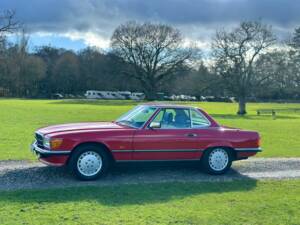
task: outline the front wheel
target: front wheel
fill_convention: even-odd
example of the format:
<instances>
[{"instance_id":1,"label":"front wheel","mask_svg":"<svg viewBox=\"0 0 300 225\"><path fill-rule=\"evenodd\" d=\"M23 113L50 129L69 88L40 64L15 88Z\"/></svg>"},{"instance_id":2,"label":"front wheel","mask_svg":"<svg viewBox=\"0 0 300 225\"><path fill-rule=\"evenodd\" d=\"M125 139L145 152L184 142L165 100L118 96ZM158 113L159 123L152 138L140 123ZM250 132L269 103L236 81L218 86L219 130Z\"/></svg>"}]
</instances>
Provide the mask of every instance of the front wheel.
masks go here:
<instances>
[{"instance_id":1,"label":"front wheel","mask_svg":"<svg viewBox=\"0 0 300 225\"><path fill-rule=\"evenodd\" d=\"M83 180L94 180L105 174L107 172L109 165L109 158L106 153L103 149L99 148L99 146L89 145L81 147L77 148L74 153L71 157L69 164L73 173L78 179Z\"/></svg>"},{"instance_id":2,"label":"front wheel","mask_svg":"<svg viewBox=\"0 0 300 225\"><path fill-rule=\"evenodd\" d=\"M232 162L232 156L231 151L228 150L223 148L217 147L219 148L215 148L207 150L206 150L202 159L202 165L204 168L207 173L212 174L218 175L219 174L223 174L229 170L231 166Z\"/></svg>"}]
</instances>

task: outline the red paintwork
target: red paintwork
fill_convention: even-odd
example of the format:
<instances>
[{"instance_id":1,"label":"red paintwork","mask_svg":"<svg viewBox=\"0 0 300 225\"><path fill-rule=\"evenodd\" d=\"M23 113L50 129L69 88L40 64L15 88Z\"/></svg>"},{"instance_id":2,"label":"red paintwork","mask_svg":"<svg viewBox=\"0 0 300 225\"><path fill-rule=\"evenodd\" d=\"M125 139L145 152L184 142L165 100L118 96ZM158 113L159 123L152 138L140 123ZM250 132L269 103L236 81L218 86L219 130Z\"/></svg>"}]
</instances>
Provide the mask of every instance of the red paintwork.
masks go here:
<instances>
[{"instance_id":1,"label":"red paintwork","mask_svg":"<svg viewBox=\"0 0 300 225\"><path fill-rule=\"evenodd\" d=\"M40 161L48 165L55 166L62 166L66 164L69 156L49 156L45 158L40 157L39 160Z\"/></svg>"},{"instance_id":2,"label":"red paintwork","mask_svg":"<svg viewBox=\"0 0 300 225\"><path fill-rule=\"evenodd\" d=\"M239 152L241 153L237 153L237 157L238 159L241 158L247 158L255 155L257 153L255 152Z\"/></svg>"},{"instance_id":3,"label":"red paintwork","mask_svg":"<svg viewBox=\"0 0 300 225\"><path fill-rule=\"evenodd\" d=\"M259 148L259 135L257 132L225 127L221 126L203 110L199 109L202 114L204 114L211 123L210 127L205 128L179 129L149 129L148 126L152 118L145 124L143 128L137 129L119 125L113 122L104 122L82 123L66 124L42 128L38 130L38 133L49 136L51 138L63 138L63 143L59 149L54 149L51 151L68 151L72 152L79 145L85 143L98 143L106 146L116 161L145 160L175 160L200 159L205 149L212 147L229 147L233 149L240 148ZM63 155L61 156L51 156L43 157L39 159L48 164L55 165L63 165L67 163L69 155ZM236 152L236 159L246 158L255 155L257 152ZM166 150L186 150L192 149L200 151L172 152L165 152ZM139 152L136 150L165 150L158 152ZM175 106L165 105L155 105L161 107L173 108ZM186 137L190 133L195 133L198 137ZM119 150L116 152L111 150ZM154 117L157 111L152 117Z\"/></svg>"}]
</instances>

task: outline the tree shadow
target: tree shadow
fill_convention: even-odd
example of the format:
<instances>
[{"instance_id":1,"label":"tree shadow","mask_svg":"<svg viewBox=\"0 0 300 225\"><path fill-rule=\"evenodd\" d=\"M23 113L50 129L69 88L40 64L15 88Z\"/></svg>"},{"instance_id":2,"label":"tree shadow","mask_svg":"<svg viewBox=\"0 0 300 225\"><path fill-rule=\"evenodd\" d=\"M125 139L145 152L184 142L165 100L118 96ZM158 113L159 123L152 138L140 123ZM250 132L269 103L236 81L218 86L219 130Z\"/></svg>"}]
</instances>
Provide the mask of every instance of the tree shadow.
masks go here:
<instances>
[{"instance_id":1,"label":"tree shadow","mask_svg":"<svg viewBox=\"0 0 300 225\"><path fill-rule=\"evenodd\" d=\"M143 103L143 101L124 100L96 100L78 99L68 99L64 100L58 100L49 102L46 104L61 104L63 105L68 104L72 104L89 105L93 105L118 106L132 106L137 105Z\"/></svg>"},{"instance_id":2,"label":"tree shadow","mask_svg":"<svg viewBox=\"0 0 300 225\"><path fill-rule=\"evenodd\" d=\"M257 180L247 177L232 169L225 175L219 176L208 175L200 171L198 166L191 165L145 166L134 165L132 166L120 166L114 167L108 175L99 180L91 182L81 182L76 180L67 172L65 168L56 168L43 166L31 168L13 170L0 175L0 181L12 181L18 190L10 191L2 191L0 198L0 204L5 204L5 201L24 203L59 203L89 201L95 201L101 204L112 206L136 204L161 203L176 199L181 199L195 195L204 195L208 193L247 192L255 188L257 184ZM9 185L5 185L1 182L0 189L7 190Z\"/></svg>"},{"instance_id":3,"label":"tree shadow","mask_svg":"<svg viewBox=\"0 0 300 225\"><path fill-rule=\"evenodd\" d=\"M272 115L245 115L243 116L231 114L210 114L213 118L217 119L221 119L238 120L264 120L289 119L299 119L300 117L287 115L276 115L275 119L274 117L273 119Z\"/></svg>"}]
</instances>

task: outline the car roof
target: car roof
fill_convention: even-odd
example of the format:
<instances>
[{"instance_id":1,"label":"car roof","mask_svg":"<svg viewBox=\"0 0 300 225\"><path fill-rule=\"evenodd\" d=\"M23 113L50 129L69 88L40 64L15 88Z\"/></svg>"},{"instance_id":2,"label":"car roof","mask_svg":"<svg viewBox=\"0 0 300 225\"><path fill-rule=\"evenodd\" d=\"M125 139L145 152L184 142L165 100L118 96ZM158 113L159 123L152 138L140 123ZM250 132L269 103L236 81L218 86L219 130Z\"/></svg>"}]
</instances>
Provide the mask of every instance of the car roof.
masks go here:
<instances>
[{"instance_id":1,"label":"car roof","mask_svg":"<svg viewBox=\"0 0 300 225\"><path fill-rule=\"evenodd\" d=\"M147 102L149 103L144 103L139 105L151 106L161 108L193 108L195 109L199 107L197 107L186 105L181 105L169 103L163 102Z\"/></svg>"}]
</instances>

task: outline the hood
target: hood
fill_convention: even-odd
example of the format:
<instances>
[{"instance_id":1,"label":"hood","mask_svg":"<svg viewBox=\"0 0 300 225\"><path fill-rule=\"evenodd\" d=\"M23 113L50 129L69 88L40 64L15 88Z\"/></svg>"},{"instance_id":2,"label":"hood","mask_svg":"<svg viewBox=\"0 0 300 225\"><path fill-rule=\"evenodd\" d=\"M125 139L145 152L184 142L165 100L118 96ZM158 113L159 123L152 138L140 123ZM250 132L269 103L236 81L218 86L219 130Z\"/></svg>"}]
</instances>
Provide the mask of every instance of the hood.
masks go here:
<instances>
[{"instance_id":1,"label":"hood","mask_svg":"<svg viewBox=\"0 0 300 225\"><path fill-rule=\"evenodd\" d=\"M36 131L41 134L49 134L59 132L75 131L86 130L108 129L124 129L124 127L115 123L111 122L89 122L87 123L74 123L58 125L50 126L39 129L39 130Z\"/></svg>"}]
</instances>

